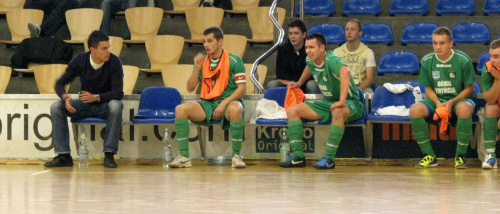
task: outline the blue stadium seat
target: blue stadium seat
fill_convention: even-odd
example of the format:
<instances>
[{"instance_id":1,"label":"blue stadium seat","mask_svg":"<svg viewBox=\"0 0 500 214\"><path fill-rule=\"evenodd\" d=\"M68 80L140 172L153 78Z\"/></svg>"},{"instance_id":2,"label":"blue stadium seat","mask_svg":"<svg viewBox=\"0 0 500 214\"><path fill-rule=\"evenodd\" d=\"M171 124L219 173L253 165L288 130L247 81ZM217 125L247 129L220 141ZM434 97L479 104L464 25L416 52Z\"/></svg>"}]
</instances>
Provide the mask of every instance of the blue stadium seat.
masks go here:
<instances>
[{"instance_id":1,"label":"blue stadium seat","mask_svg":"<svg viewBox=\"0 0 500 214\"><path fill-rule=\"evenodd\" d=\"M319 33L323 34L326 38L327 40L327 44L341 44L345 43L346 39L345 38L345 33L344 28L342 25L334 23L318 23L320 24L315 24L309 27L308 31L308 35L312 34L313 33Z\"/></svg>"},{"instance_id":2,"label":"blue stadium seat","mask_svg":"<svg viewBox=\"0 0 500 214\"><path fill-rule=\"evenodd\" d=\"M143 90L142 94L141 94L138 112L131 121L135 124L168 124L174 123L175 119L175 110L176 106L180 104L181 100L179 91L175 88L169 87L163 87L159 86L157 87L149 87Z\"/></svg>"},{"instance_id":3,"label":"blue stadium seat","mask_svg":"<svg viewBox=\"0 0 500 214\"><path fill-rule=\"evenodd\" d=\"M449 14L463 14L474 15L475 13L475 4L474 0L438 0L436 8L436 15Z\"/></svg>"},{"instance_id":4,"label":"blue stadium seat","mask_svg":"<svg viewBox=\"0 0 500 214\"><path fill-rule=\"evenodd\" d=\"M491 13L500 13L500 0L486 0L484 1L483 14L485 15L489 15Z\"/></svg>"},{"instance_id":5,"label":"blue stadium seat","mask_svg":"<svg viewBox=\"0 0 500 214\"><path fill-rule=\"evenodd\" d=\"M400 73L417 75L419 72L419 62L418 57L416 53L411 51L396 51L392 52L387 52L382 55L378 69L378 75L383 75L387 73Z\"/></svg>"},{"instance_id":6,"label":"blue stadium seat","mask_svg":"<svg viewBox=\"0 0 500 214\"><path fill-rule=\"evenodd\" d=\"M490 40L490 33L487 25L483 23L479 22L461 22L453 25L452 29L453 39L454 43L478 43L489 44Z\"/></svg>"},{"instance_id":7,"label":"blue stadium seat","mask_svg":"<svg viewBox=\"0 0 500 214\"><path fill-rule=\"evenodd\" d=\"M322 15L333 16L335 12L335 6L333 2L333 0L304 0L304 15L314 15L312 16ZM298 16L300 15L300 0L299 3L297 3L295 15Z\"/></svg>"},{"instance_id":8,"label":"blue stadium seat","mask_svg":"<svg viewBox=\"0 0 500 214\"><path fill-rule=\"evenodd\" d=\"M264 93L264 98L269 100L273 100L277 102L281 107L284 107L284 102L286 97L287 89L286 87L280 87L276 88L272 88L268 90ZM259 118L256 120L256 124L261 125L287 125L287 119L267 119Z\"/></svg>"},{"instance_id":9,"label":"blue stadium seat","mask_svg":"<svg viewBox=\"0 0 500 214\"><path fill-rule=\"evenodd\" d=\"M386 122L410 122L410 116L405 116L383 115L377 115L375 114L378 109L390 106L404 106L409 109L415 102L415 97L411 91L406 91L402 93L396 94L389 91L383 86L379 86L375 91L373 96L370 114L369 114L367 118L367 122L370 123L379 122L377 123Z\"/></svg>"},{"instance_id":10,"label":"blue stadium seat","mask_svg":"<svg viewBox=\"0 0 500 214\"><path fill-rule=\"evenodd\" d=\"M389 12L392 17L396 14L416 14L427 15L429 9L427 0L392 0L391 3Z\"/></svg>"},{"instance_id":11,"label":"blue stadium seat","mask_svg":"<svg viewBox=\"0 0 500 214\"><path fill-rule=\"evenodd\" d=\"M437 23L431 22L417 22L415 23L410 23L405 26L402 33L401 44L404 45L411 43L423 44L424 43L432 43L432 34L435 29L439 27Z\"/></svg>"},{"instance_id":12,"label":"blue stadium seat","mask_svg":"<svg viewBox=\"0 0 500 214\"><path fill-rule=\"evenodd\" d=\"M342 15L344 16L353 15L380 15L381 11L381 7L380 0L344 0Z\"/></svg>"},{"instance_id":13,"label":"blue stadium seat","mask_svg":"<svg viewBox=\"0 0 500 214\"><path fill-rule=\"evenodd\" d=\"M490 61L490 58L489 51L486 51L482 53L481 54L478 61L477 66L477 73L479 76L482 72L482 70L486 62Z\"/></svg>"},{"instance_id":14,"label":"blue stadium seat","mask_svg":"<svg viewBox=\"0 0 500 214\"><path fill-rule=\"evenodd\" d=\"M392 44L393 42L393 35L391 27L387 24L383 23L368 23L366 24L362 24L362 30L363 32L361 38L360 36L360 41L364 43L373 44L379 43L388 44Z\"/></svg>"}]
</instances>

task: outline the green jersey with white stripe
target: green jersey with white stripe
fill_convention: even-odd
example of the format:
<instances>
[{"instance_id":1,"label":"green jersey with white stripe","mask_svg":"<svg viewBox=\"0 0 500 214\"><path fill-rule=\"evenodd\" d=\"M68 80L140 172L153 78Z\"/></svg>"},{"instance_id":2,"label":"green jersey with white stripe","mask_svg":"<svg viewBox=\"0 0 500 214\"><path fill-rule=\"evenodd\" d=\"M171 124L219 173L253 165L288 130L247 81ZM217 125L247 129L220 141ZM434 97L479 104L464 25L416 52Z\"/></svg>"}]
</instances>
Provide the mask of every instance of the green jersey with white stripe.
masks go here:
<instances>
[{"instance_id":1,"label":"green jersey with white stripe","mask_svg":"<svg viewBox=\"0 0 500 214\"><path fill-rule=\"evenodd\" d=\"M219 99L217 100L223 100L233 94L236 89L238 84L246 84L246 80L245 69L244 64L241 58L237 55L230 53L229 54L229 59L230 63L229 70L229 80L227 85L223 93ZM220 59L216 59L214 60L210 59L211 63L211 68L212 70L216 68L218 64ZM201 68L198 78L201 83L202 80L202 70ZM217 80L217 75L213 77L213 83L214 85ZM241 101L244 99L242 98L239 100Z\"/></svg>"},{"instance_id":2,"label":"green jersey with white stripe","mask_svg":"<svg viewBox=\"0 0 500 214\"><path fill-rule=\"evenodd\" d=\"M306 58L306 62L309 69L312 75L317 83L319 88L324 96L324 100L331 102L337 102L340 98L340 68L346 64L336 55L331 51L327 51L322 65L316 65L315 62L309 60L309 57ZM350 79L349 90L347 95L347 99L356 100L360 100L358 90L351 74Z\"/></svg>"},{"instance_id":3,"label":"green jersey with white stripe","mask_svg":"<svg viewBox=\"0 0 500 214\"><path fill-rule=\"evenodd\" d=\"M434 51L424 56L421 61L421 65L419 81L423 86L432 88L436 93L438 98L441 102L445 102L457 96L465 87L473 83L476 79L475 72L471 60L468 55L461 51L452 49L452 54L449 59L443 61L439 60Z\"/></svg>"}]
</instances>

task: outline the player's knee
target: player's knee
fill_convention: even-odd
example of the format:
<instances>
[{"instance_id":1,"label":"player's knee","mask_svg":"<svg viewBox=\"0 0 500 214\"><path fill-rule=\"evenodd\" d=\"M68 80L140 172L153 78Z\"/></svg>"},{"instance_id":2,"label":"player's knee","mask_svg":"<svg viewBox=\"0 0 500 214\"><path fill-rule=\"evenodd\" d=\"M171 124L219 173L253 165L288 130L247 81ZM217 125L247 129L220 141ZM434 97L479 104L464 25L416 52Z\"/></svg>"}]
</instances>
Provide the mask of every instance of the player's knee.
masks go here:
<instances>
[{"instance_id":1,"label":"player's knee","mask_svg":"<svg viewBox=\"0 0 500 214\"><path fill-rule=\"evenodd\" d=\"M228 106L226 110L227 113L231 115L236 114L242 114L243 110L243 108L239 102L238 102L232 101L234 102L231 102Z\"/></svg>"},{"instance_id":2,"label":"player's knee","mask_svg":"<svg viewBox=\"0 0 500 214\"><path fill-rule=\"evenodd\" d=\"M123 103L121 101L117 100L112 100L108 102L108 106L110 114L119 115L123 114L122 113L123 107Z\"/></svg>"}]
</instances>

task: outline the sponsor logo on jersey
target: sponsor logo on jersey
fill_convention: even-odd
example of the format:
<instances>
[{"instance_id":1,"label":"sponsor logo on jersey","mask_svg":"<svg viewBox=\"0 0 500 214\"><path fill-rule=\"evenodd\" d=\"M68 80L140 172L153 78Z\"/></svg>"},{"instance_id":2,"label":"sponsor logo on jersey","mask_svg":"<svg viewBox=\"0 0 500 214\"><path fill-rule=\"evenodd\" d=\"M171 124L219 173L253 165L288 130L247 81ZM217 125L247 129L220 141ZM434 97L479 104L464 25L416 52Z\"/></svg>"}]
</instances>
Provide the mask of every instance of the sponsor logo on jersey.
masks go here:
<instances>
[{"instance_id":1,"label":"sponsor logo on jersey","mask_svg":"<svg viewBox=\"0 0 500 214\"><path fill-rule=\"evenodd\" d=\"M440 77L440 71L432 71L432 75L433 79L439 79Z\"/></svg>"},{"instance_id":2,"label":"sponsor logo on jersey","mask_svg":"<svg viewBox=\"0 0 500 214\"><path fill-rule=\"evenodd\" d=\"M454 71L450 71L449 74L450 78L455 78L456 76Z\"/></svg>"}]
</instances>

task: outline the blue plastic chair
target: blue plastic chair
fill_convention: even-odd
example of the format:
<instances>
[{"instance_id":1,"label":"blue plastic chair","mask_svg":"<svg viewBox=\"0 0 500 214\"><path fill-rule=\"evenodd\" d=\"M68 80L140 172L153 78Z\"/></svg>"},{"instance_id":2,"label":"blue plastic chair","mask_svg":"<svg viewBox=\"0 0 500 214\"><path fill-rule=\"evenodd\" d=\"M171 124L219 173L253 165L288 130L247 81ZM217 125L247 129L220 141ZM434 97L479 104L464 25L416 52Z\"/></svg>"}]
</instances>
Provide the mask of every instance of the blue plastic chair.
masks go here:
<instances>
[{"instance_id":1,"label":"blue plastic chair","mask_svg":"<svg viewBox=\"0 0 500 214\"><path fill-rule=\"evenodd\" d=\"M380 15L381 11L381 7L380 0L345 0L343 6L342 16L355 15L376 15L374 16Z\"/></svg>"},{"instance_id":2,"label":"blue plastic chair","mask_svg":"<svg viewBox=\"0 0 500 214\"><path fill-rule=\"evenodd\" d=\"M138 112L131 121L135 124L169 124L174 123L175 119L175 110L176 106L180 104L181 100L179 91L175 88L169 87L163 87L160 86L156 87L149 87L143 90L140 100Z\"/></svg>"},{"instance_id":3,"label":"blue plastic chair","mask_svg":"<svg viewBox=\"0 0 500 214\"><path fill-rule=\"evenodd\" d=\"M436 15L441 16L439 15L446 14L463 14L474 15L475 13L475 4L474 0L438 0L436 8Z\"/></svg>"},{"instance_id":4,"label":"blue plastic chair","mask_svg":"<svg viewBox=\"0 0 500 214\"><path fill-rule=\"evenodd\" d=\"M362 24L362 30L363 32L361 38L360 36L360 41L364 43L371 44L381 43L384 44L388 44L388 45L393 43L393 35L391 27L388 24L384 23L369 23L365 24Z\"/></svg>"},{"instance_id":5,"label":"blue plastic chair","mask_svg":"<svg viewBox=\"0 0 500 214\"><path fill-rule=\"evenodd\" d=\"M411 51L395 51L393 52L387 52L382 55L378 69L378 75L383 75L387 73L398 73L418 75L419 71L419 62L418 57L416 53Z\"/></svg>"},{"instance_id":6,"label":"blue plastic chair","mask_svg":"<svg viewBox=\"0 0 500 214\"><path fill-rule=\"evenodd\" d=\"M481 54L478 61L477 66L477 74L481 76L482 70L486 62L490 61L490 58L489 51L486 51L482 53Z\"/></svg>"},{"instance_id":7,"label":"blue plastic chair","mask_svg":"<svg viewBox=\"0 0 500 214\"><path fill-rule=\"evenodd\" d=\"M264 94L264 98L269 100L273 100L277 102L279 106L284 107L284 102L286 97L287 89L286 87L279 87L275 88L272 88L267 90ZM259 118L256 120L256 124L261 125L287 125L287 119L267 119Z\"/></svg>"},{"instance_id":8,"label":"blue plastic chair","mask_svg":"<svg viewBox=\"0 0 500 214\"><path fill-rule=\"evenodd\" d=\"M427 0L392 0L391 3L389 12L391 16L393 16L397 14L419 14L424 15L424 16L428 14L429 9Z\"/></svg>"},{"instance_id":9,"label":"blue plastic chair","mask_svg":"<svg viewBox=\"0 0 500 214\"><path fill-rule=\"evenodd\" d=\"M342 25L334 23L318 23L320 24L315 24L309 27L308 31L308 35L312 34L313 33L320 33L326 37L327 43L328 44L342 44L346 42L344 28Z\"/></svg>"},{"instance_id":10,"label":"blue plastic chair","mask_svg":"<svg viewBox=\"0 0 500 214\"><path fill-rule=\"evenodd\" d=\"M439 27L437 23L431 22L418 22L414 23L410 23L406 25L403 29L402 35L401 44L404 45L411 43L423 44L426 43L432 43L432 34L435 29Z\"/></svg>"},{"instance_id":11,"label":"blue plastic chair","mask_svg":"<svg viewBox=\"0 0 500 214\"><path fill-rule=\"evenodd\" d=\"M410 122L410 116L405 116L383 115L377 115L375 114L378 109L390 106L404 106L409 109L415 102L415 98L412 91L406 91L402 93L396 94L389 91L383 86L379 86L375 91L373 97L370 113L367 118L367 122L370 123L379 122L377 123L386 122Z\"/></svg>"},{"instance_id":12,"label":"blue plastic chair","mask_svg":"<svg viewBox=\"0 0 500 214\"><path fill-rule=\"evenodd\" d=\"M500 0L486 0L484 1L483 14L485 15L489 15L491 13L500 13Z\"/></svg>"},{"instance_id":13,"label":"blue plastic chair","mask_svg":"<svg viewBox=\"0 0 500 214\"><path fill-rule=\"evenodd\" d=\"M335 12L335 6L332 0L304 0L304 15L311 15L315 16L322 15L333 16ZM295 13L297 17L298 16L300 15L300 0L297 4Z\"/></svg>"},{"instance_id":14,"label":"blue plastic chair","mask_svg":"<svg viewBox=\"0 0 500 214\"><path fill-rule=\"evenodd\" d=\"M489 44L490 40L490 33L487 25L483 23L479 22L462 22L456 24L452 26L453 41L456 43L478 43Z\"/></svg>"}]
</instances>

